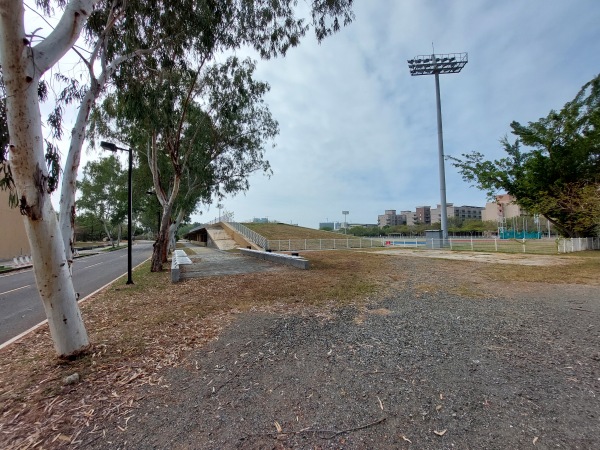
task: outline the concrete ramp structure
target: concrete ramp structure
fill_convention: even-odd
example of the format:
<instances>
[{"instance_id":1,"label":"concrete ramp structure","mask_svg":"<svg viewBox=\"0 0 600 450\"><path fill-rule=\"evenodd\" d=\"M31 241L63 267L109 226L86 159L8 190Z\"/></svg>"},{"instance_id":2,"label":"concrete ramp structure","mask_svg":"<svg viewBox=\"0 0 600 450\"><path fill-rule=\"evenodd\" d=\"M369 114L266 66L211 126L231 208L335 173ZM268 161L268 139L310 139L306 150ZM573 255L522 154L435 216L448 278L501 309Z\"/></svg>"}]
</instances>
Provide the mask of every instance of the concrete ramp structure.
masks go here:
<instances>
[{"instance_id":1,"label":"concrete ramp structure","mask_svg":"<svg viewBox=\"0 0 600 450\"><path fill-rule=\"evenodd\" d=\"M239 245L228 232L224 230L220 224L216 224L208 227L206 229L208 236L207 246L219 249L220 250L229 250L234 249L239 247Z\"/></svg>"},{"instance_id":2,"label":"concrete ramp structure","mask_svg":"<svg viewBox=\"0 0 600 450\"><path fill-rule=\"evenodd\" d=\"M210 247L222 250L229 250L239 248L243 248L262 249L249 240L242 234L237 231L228 222L217 222L210 224L202 225L191 230L183 237L197 245Z\"/></svg>"}]
</instances>

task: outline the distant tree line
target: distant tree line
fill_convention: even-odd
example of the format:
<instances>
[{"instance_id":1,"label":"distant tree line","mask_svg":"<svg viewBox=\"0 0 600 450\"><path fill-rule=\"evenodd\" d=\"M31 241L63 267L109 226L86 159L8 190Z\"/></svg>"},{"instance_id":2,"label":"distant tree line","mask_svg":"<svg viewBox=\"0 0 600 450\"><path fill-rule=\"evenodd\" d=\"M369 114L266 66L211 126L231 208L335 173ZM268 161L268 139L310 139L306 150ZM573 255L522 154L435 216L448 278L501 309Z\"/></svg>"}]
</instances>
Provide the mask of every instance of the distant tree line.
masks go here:
<instances>
[{"instance_id":1,"label":"distant tree line","mask_svg":"<svg viewBox=\"0 0 600 450\"><path fill-rule=\"evenodd\" d=\"M407 236L424 236L426 230L440 230L440 223L424 224L385 226L381 228L377 226L367 227L353 227L348 229L348 233L355 236L366 237L374 237L391 235L391 234ZM498 228L497 222L493 221L483 221L470 219L464 220L453 218L448 218L448 233L455 235L483 235L487 233L496 232Z\"/></svg>"}]
</instances>

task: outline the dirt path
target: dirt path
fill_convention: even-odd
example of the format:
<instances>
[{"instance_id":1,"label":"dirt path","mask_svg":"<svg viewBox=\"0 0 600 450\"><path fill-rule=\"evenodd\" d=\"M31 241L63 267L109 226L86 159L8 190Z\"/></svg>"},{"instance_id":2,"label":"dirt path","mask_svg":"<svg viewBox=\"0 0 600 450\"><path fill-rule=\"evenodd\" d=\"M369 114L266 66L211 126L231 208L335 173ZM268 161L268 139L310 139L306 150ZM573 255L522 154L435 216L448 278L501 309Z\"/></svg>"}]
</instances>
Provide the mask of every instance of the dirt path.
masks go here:
<instances>
[{"instance_id":1,"label":"dirt path","mask_svg":"<svg viewBox=\"0 0 600 450\"><path fill-rule=\"evenodd\" d=\"M188 356L185 364L164 371L163 386L146 387L138 409L125 424L108 423L106 436L90 435L83 441L86 448L257 449L510 449L533 448L600 449L600 299L597 286L549 285L522 283L476 285L477 294L457 295L454 289L470 277L469 266L450 271L437 264L435 270L420 258L399 258L387 293L366 305L313 309L301 313L282 310L269 314L259 312L240 314L234 324L209 346Z\"/></svg>"}]
</instances>

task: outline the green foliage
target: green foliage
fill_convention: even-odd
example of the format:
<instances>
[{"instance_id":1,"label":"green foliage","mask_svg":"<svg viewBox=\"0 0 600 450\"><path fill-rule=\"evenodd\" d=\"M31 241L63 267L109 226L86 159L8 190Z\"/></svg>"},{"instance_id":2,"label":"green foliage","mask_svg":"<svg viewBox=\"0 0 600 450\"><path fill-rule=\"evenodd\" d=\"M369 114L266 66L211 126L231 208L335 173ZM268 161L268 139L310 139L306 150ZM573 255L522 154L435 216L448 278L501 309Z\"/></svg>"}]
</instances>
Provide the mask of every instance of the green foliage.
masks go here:
<instances>
[{"instance_id":1,"label":"green foliage","mask_svg":"<svg viewBox=\"0 0 600 450\"><path fill-rule=\"evenodd\" d=\"M448 232L454 235L482 235L487 232L493 232L497 231L498 225L496 221L483 221L475 219L470 219L462 220L462 219L453 217L448 219Z\"/></svg>"},{"instance_id":2,"label":"green foliage","mask_svg":"<svg viewBox=\"0 0 600 450\"><path fill-rule=\"evenodd\" d=\"M75 234L75 238L76 242L88 242L101 241L105 235L102 221L94 214L90 212L84 212L83 214L79 214L76 219Z\"/></svg>"},{"instance_id":3,"label":"green foliage","mask_svg":"<svg viewBox=\"0 0 600 450\"><path fill-rule=\"evenodd\" d=\"M127 214L128 203L127 194L128 190L127 171L122 169L118 158L113 155L87 163L84 169L84 178L79 184L80 196L77 203L79 210L92 216L101 223L112 226L116 226L123 222Z\"/></svg>"},{"instance_id":4,"label":"green foliage","mask_svg":"<svg viewBox=\"0 0 600 450\"><path fill-rule=\"evenodd\" d=\"M148 137L154 135L158 149L157 162L160 174L160 189L168 195L177 176L181 181L180 193L172 212L181 210L188 214L194 211L199 204L208 203L214 198L248 189L248 178L251 173L261 171L269 173L270 167L264 156L266 143L274 138L278 131L278 127L263 99L269 88L268 84L253 80L255 62L231 57L223 63L200 68L195 72L183 70L164 70L151 81L130 82L127 91L119 91L105 100L102 109L95 111L92 120L92 134L120 133L120 139L132 143L134 148L142 149L148 146ZM148 190L152 185L151 174L145 159L140 160Z\"/></svg>"},{"instance_id":5,"label":"green foliage","mask_svg":"<svg viewBox=\"0 0 600 450\"><path fill-rule=\"evenodd\" d=\"M353 227L348 230L349 233L355 236L363 236L368 237L379 236L383 234L381 229L377 226L373 227L367 227L359 226L357 227Z\"/></svg>"},{"instance_id":6,"label":"green foliage","mask_svg":"<svg viewBox=\"0 0 600 450\"><path fill-rule=\"evenodd\" d=\"M178 232L179 236L183 236L189 232L192 229L200 225L201 224L197 222L193 222L195 223L184 224L179 228Z\"/></svg>"},{"instance_id":7,"label":"green foliage","mask_svg":"<svg viewBox=\"0 0 600 450\"><path fill-rule=\"evenodd\" d=\"M512 133L519 138L512 144L506 137L501 141L507 157L495 161L486 160L483 154L476 152L463 155L463 159L451 158L465 180L473 183L493 198L498 191L504 191L515 197L518 204L530 213L542 214L552 222L562 234L572 237L597 235L600 219L600 76L583 86L579 93L558 112L552 110L547 117L522 125L517 122L511 123ZM527 151L521 150L521 144L528 147Z\"/></svg>"}]
</instances>

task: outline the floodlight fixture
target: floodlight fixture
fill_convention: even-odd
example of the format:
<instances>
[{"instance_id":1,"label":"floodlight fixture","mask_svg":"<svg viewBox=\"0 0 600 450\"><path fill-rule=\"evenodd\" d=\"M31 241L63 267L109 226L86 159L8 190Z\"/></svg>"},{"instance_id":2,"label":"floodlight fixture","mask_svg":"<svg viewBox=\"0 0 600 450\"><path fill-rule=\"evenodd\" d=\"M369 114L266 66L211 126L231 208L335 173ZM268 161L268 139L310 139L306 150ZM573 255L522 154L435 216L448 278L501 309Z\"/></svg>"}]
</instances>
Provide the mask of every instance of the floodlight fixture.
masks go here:
<instances>
[{"instance_id":1,"label":"floodlight fixture","mask_svg":"<svg viewBox=\"0 0 600 450\"><path fill-rule=\"evenodd\" d=\"M348 226L347 219L347 217L349 213L349 211L345 210L341 212L344 216L345 217L344 222L344 234L346 234Z\"/></svg>"},{"instance_id":2,"label":"floodlight fixture","mask_svg":"<svg viewBox=\"0 0 600 450\"><path fill-rule=\"evenodd\" d=\"M453 53L451 54L445 54L419 55L407 61L408 63L410 72L412 76L439 74L456 73L460 72L468 62L468 53Z\"/></svg>"},{"instance_id":3,"label":"floodlight fixture","mask_svg":"<svg viewBox=\"0 0 600 450\"><path fill-rule=\"evenodd\" d=\"M430 75L435 75L437 113L438 141L439 164L441 223L442 236L443 238L442 246L445 246L448 237L447 214L446 191L443 142L443 137L439 78L439 74L459 73L468 62L468 53L460 53L437 54L434 53L430 55L419 55L409 60L407 60L411 76Z\"/></svg>"}]
</instances>

